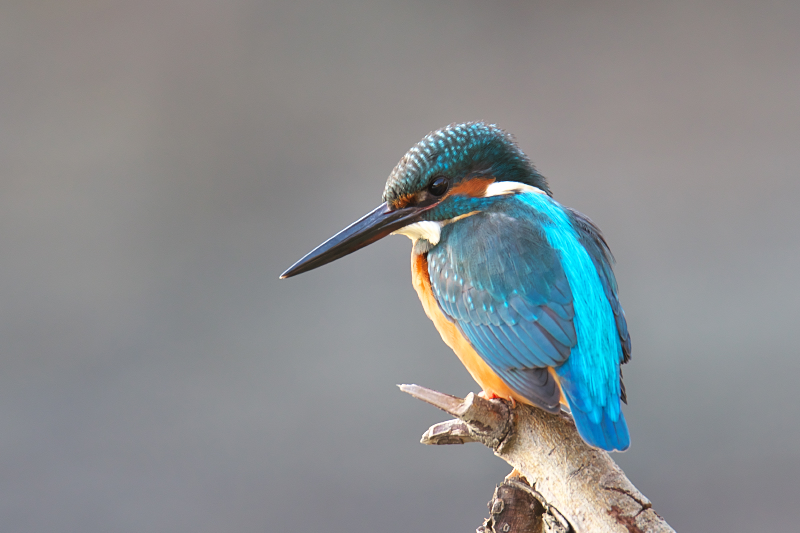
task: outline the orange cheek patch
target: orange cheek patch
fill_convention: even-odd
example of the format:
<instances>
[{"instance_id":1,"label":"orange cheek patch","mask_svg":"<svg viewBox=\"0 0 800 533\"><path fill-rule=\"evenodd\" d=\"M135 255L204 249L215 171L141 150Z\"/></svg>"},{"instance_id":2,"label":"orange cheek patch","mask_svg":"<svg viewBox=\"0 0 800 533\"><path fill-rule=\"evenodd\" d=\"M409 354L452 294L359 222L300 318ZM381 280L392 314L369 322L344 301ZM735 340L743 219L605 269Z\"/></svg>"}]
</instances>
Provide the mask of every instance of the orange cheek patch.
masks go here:
<instances>
[{"instance_id":1,"label":"orange cheek patch","mask_svg":"<svg viewBox=\"0 0 800 533\"><path fill-rule=\"evenodd\" d=\"M493 177L480 177L466 180L453 186L439 202L451 196L458 195L473 197L483 197L488 187L497 180ZM423 191L416 193L403 195L392 202L393 209L400 209L417 204L421 197L424 197Z\"/></svg>"},{"instance_id":2,"label":"orange cheek patch","mask_svg":"<svg viewBox=\"0 0 800 533\"><path fill-rule=\"evenodd\" d=\"M480 177L482 178L475 178L464 181L453 186L446 196L459 195L474 197L483 197L488 187L497 180L493 177L486 178Z\"/></svg>"}]
</instances>

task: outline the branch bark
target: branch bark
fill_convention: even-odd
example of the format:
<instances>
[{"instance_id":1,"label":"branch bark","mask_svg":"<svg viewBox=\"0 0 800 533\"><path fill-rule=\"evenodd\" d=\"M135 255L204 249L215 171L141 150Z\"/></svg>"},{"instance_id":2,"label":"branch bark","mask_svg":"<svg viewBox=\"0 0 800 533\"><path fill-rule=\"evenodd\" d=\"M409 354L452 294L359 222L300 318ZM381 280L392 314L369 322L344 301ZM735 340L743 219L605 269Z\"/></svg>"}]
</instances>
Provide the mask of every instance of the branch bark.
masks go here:
<instances>
[{"instance_id":1,"label":"branch bark","mask_svg":"<svg viewBox=\"0 0 800 533\"><path fill-rule=\"evenodd\" d=\"M588 445L581 439L569 414L553 415L539 409L519 404L513 407L503 400L486 400L471 393L464 399L437 392L417 385L399 385L401 390L437 407L458 418L434 425L423 434L421 443L436 445L480 442L493 450L495 454L510 464L524 479L514 472L505 481L526 484L542 505L543 513L564 518L567 526L576 532L608 533L658 533L675 531L652 509L650 501L640 493L606 452ZM504 532L529 531L518 526ZM530 531L546 531L541 527Z\"/></svg>"}]
</instances>

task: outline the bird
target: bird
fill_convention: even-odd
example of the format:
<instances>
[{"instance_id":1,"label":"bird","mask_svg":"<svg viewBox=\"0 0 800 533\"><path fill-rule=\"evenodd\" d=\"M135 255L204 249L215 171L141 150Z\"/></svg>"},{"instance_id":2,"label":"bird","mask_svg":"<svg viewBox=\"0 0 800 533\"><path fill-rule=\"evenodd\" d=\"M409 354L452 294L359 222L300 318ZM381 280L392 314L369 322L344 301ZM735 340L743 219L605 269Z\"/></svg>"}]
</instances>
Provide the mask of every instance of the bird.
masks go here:
<instances>
[{"instance_id":1,"label":"bird","mask_svg":"<svg viewBox=\"0 0 800 533\"><path fill-rule=\"evenodd\" d=\"M581 437L588 445L608 451L624 451L630 447L630 435L620 403L628 403L620 367L631 358L631 341L612 266L615 261L600 229L586 216L555 201L546 178L541 175L510 133L487 122L453 123L426 135L403 156L386 180L382 204L308 253L280 276L284 279L317 268L395 233L412 239L412 282L428 318L482 389L481 396L535 406L551 413L570 412Z\"/></svg>"}]
</instances>

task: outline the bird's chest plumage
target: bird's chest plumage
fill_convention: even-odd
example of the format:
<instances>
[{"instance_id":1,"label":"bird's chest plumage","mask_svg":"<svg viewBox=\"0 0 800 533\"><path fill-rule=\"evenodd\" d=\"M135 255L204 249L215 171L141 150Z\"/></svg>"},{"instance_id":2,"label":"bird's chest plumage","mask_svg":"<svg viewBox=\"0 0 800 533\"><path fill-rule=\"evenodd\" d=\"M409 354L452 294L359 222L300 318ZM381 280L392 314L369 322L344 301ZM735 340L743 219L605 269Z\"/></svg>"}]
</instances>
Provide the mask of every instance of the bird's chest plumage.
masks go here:
<instances>
[{"instance_id":1,"label":"bird's chest plumage","mask_svg":"<svg viewBox=\"0 0 800 533\"><path fill-rule=\"evenodd\" d=\"M432 291L428 267L427 254L412 253L411 259L412 273L412 283L420 299L426 314L433 323L444 341L454 351L473 378L489 396L493 395L508 399L512 398L523 403L530 404L531 402L509 388L506 384L485 362L459 330L457 326L442 311Z\"/></svg>"}]
</instances>

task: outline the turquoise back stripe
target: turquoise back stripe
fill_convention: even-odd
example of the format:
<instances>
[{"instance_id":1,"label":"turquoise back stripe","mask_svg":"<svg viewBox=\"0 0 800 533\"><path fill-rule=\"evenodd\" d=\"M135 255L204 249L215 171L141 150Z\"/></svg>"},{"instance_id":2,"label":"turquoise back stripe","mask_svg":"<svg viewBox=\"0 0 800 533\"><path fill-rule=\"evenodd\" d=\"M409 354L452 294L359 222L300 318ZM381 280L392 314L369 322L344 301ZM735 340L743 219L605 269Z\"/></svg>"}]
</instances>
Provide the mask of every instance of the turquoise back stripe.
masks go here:
<instances>
[{"instance_id":1,"label":"turquoise back stripe","mask_svg":"<svg viewBox=\"0 0 800 533\"><path fill-rule=\"evenodd\" d=\"M613 312L605 294L600 278L588 253L582 245L568 215L559 204L546 195L533 193L523 193L517 197L546 217L549 221L543 221L543 229L548 243L560 253L562 266L569 282L574 301L575 317L574 321L578 340L567 361L555 371L560 375L569 373L582 397L573 399L581 403L580 407L594 423L600 423L603 408L613 421L618 420L620 414L619 395L619 365L621 361L621 347Z\"/></svg>"}]
</instances>

